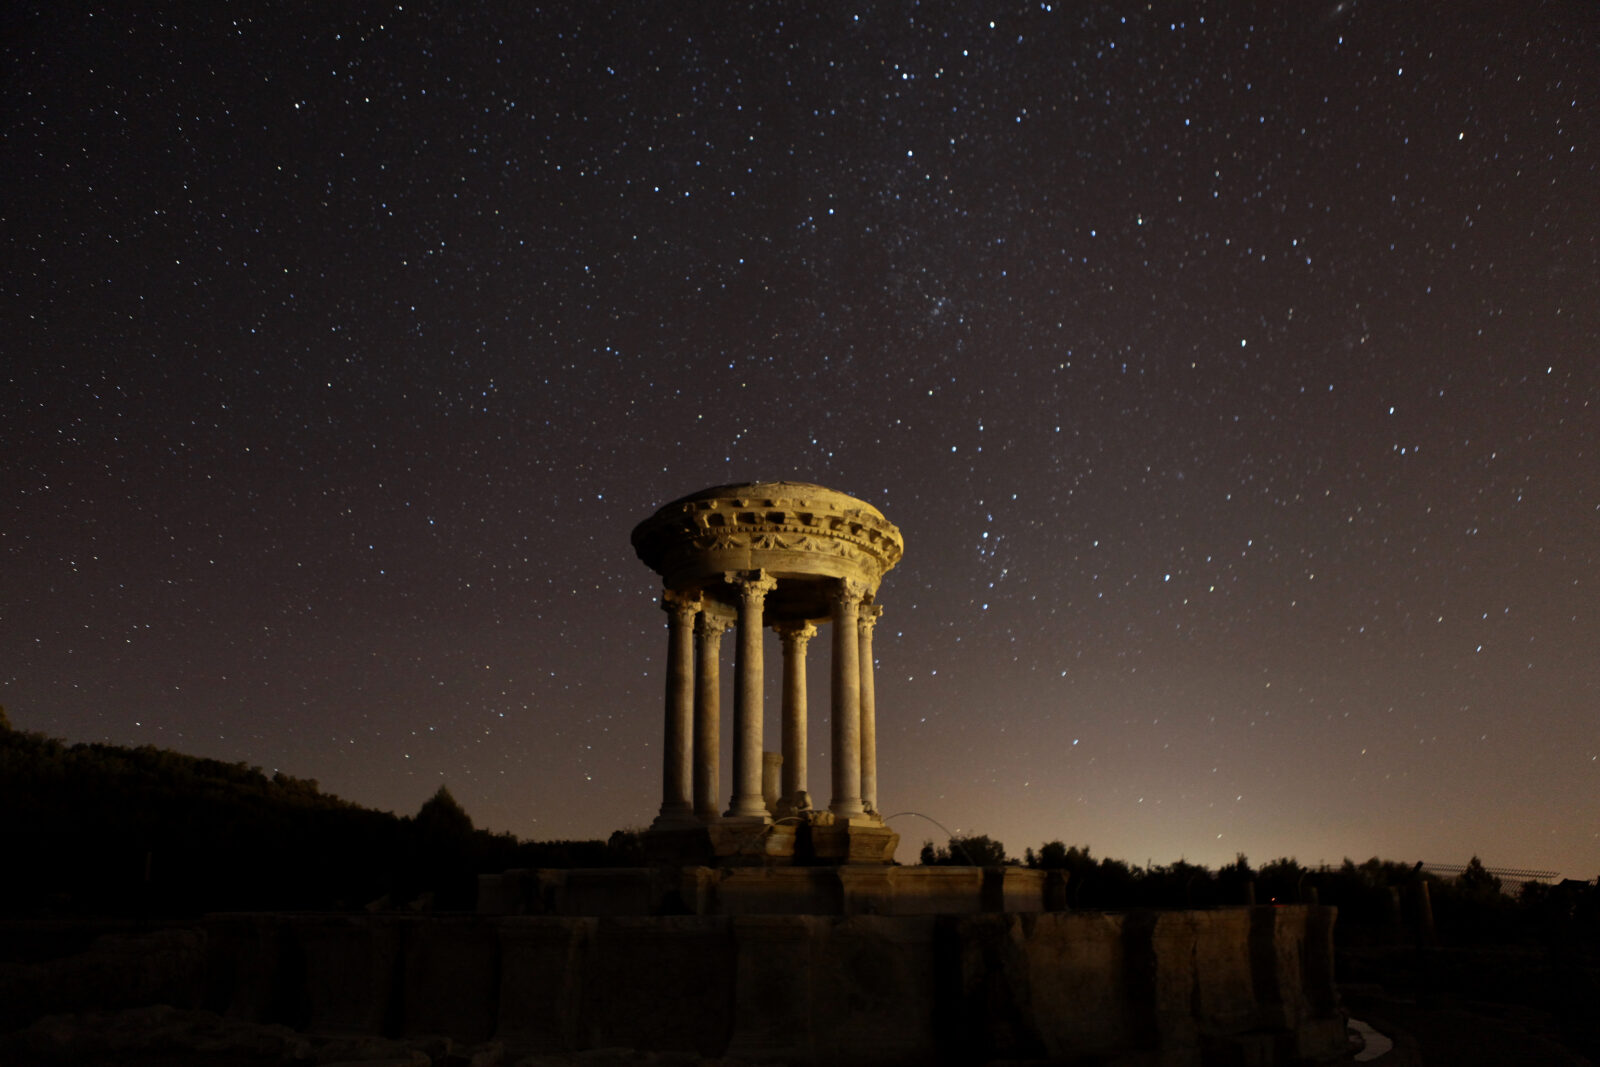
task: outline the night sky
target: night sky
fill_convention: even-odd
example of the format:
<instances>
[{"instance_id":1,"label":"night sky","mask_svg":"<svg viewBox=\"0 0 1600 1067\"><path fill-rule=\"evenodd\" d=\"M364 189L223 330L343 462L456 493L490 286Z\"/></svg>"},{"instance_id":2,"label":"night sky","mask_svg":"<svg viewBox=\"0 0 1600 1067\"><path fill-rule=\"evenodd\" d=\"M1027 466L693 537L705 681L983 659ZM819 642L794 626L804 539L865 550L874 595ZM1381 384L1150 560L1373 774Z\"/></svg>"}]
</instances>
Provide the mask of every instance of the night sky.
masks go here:
<instances>
[{"instance_id":1,"label":"night sky","mask_svg":"<svg viewBox=\"0 0 1600 1067\"><path fill-rule=\"evenodd\" d=\"M657 578L632 555L629 531L664 502L710 485L777 478L821 483L870 501L904 532L906 558L884 581L875 649L882 807L1001 839L1014 855L1055 837L1137 863L1394 858L1600 874L1600 5L1583 0L1438 3L1327 1L1276 4L669 4L356 4L20 5L4 14L0 162L0 696L15 727L78 741L150 744L318 779L326 792L410 814L444 782L480 825L535 838L590 837L648 823L658 809L666 631ZM811 655L813 793L827 797L827 641ZM776 740L778 640L768 633L768 747ZM938 827L897 817L905 861Z\"/></svg>"}]
</instances>

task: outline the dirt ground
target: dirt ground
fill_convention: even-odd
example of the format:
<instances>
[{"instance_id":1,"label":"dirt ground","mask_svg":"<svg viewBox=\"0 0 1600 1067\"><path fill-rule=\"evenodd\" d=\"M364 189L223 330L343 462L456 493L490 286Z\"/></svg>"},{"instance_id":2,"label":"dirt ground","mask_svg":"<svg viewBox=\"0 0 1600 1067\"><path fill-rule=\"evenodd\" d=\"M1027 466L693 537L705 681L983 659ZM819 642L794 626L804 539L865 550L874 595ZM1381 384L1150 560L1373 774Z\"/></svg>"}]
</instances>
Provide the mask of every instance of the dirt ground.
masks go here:
<instances>
[{"instance_id":1,"label":"dirt ground","mask_svg":"<svg viewBox=\"0 0 1600 1067\"><path fill-rule=\"evenodd\" d=\"M1369 1063L1381 1067L1594 1067L1595 1063L1563 1045L1559 1031L1550 1013L1519 1006L1457 1001L1450 998L1409 998L1386 995L1380 988L1356 988L1343 990L1344 1003L1352 1016L1363 1020L1393 1041L1394 1049Z\"/></svg>"}]
</instances>

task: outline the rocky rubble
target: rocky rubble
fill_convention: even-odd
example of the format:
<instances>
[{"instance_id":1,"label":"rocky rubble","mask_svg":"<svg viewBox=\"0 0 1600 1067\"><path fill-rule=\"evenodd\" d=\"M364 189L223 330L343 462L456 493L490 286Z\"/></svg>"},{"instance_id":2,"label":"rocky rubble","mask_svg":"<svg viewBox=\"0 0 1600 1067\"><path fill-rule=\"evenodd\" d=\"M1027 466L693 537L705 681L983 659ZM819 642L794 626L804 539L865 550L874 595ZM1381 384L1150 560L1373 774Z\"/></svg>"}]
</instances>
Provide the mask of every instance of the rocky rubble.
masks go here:
<instances>
[{"instance_id":1,"label":"rocky rubble","mask_svg":"<svg viewBox=\"0 0 1600 1067\"><path fill-rule=\"evenodd\" d=\"M57 1067L167 1067L279 1067L326 1067L357 1062L367 1067L497 1067L505 1062L504 1048L497 1043L460 1047L444 1036L397 1039L363 1035L326 1036L302 1034L281 1025L253 1023L224 1017L209 1011L157 1005L130 1009L46 1016L20 1031L0 1038L0 1062Z\"/></svg>"},{"instance_id":2,"label":"rocky rubble","mask_svg":"<svg viewBox=\"0 0 1600 1067\"><path fill-rule=\"evenodd\" d=\"M206 968L206 934L198 929L174 928L111 933L96 938L86 950L49 959L0 961L0 1032L14 1029L50 1013L127 1008L158 1003L192 1005L199 1001Z\"/></svg>"},{"instance_id":3,"label":"rocky rubble","mask_svg":"<svg viewBox=\"0 0 1600 1067\"><path fill-rule=\"evenodd\" d=\"M518 1054L498 1041L463 1046L442 1035L399 1039L362 1035L313 1035L272 1024L260 1024L224 1017L209 1011L160 1005L120 1010L51 1015L9 1035L0 1036L0 1063L44 1067L661 1067L738 1067L734 1060L708 1060L690 1053L654 1053L621 1048L607 1048L560 1054Z\"/></svg>"}]
</instances>

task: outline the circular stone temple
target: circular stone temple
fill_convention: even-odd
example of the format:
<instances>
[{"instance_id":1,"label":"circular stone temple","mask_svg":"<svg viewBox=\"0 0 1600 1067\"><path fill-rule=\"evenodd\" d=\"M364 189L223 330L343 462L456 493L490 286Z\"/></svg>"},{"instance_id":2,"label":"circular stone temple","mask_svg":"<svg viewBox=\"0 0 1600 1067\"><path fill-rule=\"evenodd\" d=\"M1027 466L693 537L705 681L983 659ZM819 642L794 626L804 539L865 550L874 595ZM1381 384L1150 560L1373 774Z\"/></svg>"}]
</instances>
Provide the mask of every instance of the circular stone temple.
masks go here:
<instances>
[{"instance_id":1,"label":"circular stone temple","mask_svg":"<svg viewBox=\"0 0 1600 1067\"><path fill-rule=\"evenodd\" d=\"M645 842L653 857L670 862L890 862L898 839L883 823L877 807L876 720L871 649L879 583L904 552L900 532L875 507L843 493L812 484L778 481L712 487L668 503L634 529L631 539L639 558L663 578L662 606L668 616L663 801ZM831 624L831 796L825 811L813 808L808 787L806 648L819 623ZM732 795L724 811L718 797L720 734L720 642L729 627L737 628L732 751ZM783 654L781 754L763 750L763 631L767 626L779 633Z\"/></svg>"}]
</instances>

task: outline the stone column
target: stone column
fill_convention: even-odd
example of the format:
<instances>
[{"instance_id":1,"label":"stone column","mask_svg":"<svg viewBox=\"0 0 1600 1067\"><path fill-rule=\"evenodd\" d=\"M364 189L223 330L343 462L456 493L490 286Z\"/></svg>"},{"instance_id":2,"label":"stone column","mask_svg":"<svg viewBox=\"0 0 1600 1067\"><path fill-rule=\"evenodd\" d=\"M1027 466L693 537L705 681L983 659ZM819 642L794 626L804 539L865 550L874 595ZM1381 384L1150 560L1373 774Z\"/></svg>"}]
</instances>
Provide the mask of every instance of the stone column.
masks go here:
<instances>
[{"instance_id":1,"label":"stone column","mask_svg":"<svg viewBox=\"0 0 1600 1067\"><path fill-rule=\"evenodd\" d=\"M657 829L694 825L693 808L691 803L693 738L692 717L694 698L694 621L701 608L701 597L668 590L663 595L661 606L668 615L668 646L666 670L666 715L663 762L663 799L659 814L652 825Z\"/></svg>"},{"instance_id":2,"label":"stone column","mask_svg":"<svg viewBox=\"0 0 1600 1067\"><path fill-rule=\"evenodd\" d=\"M865 591L861 582L842 578L838 586L831 591L833 637L831 682L832 714L832 797L828 808L838 817L848 817L862 814L859 696L860 690L858 619L860 600Z\"/></svg>"},{"instance_id":3,"label":"stone column","mask_svg":"<svg viewBox=\"0 0 1600 1067\"><path fill-rule=\"evenodd\" d=\"M763 611L765 594L776 586L776 580L757 570L752 576L730 571L725 577L738 588L738 640L735 694L733 761L733 795L725 817L752 817L766 820L768 816L762 792L763 708L764 671L763 666Z\"/></svg>"},{"instance_id":4,"label":"stone column","mask_svg":"<svg viewBox=\"0 0 1600 1067\"><path fill-rule=\"evenodd\" d=\"M720 640L729 623L701 611L696 624L696 660L694 705L693 813L703 822L717 822L719 817L720 691Z\"/></svg>"},{"instance_id":5,"label":"stone column","mask_svg":"<svg viewBox=\"0 0 1600 1067\"><path fill-rule=\"evenodd\" d=\"M883 610L876 603L864 603L860 606L858 620L859 648L859 696L861 777L860 782L862 802L866 812L877 814L877 774L875 718L875 691L872 643L874 627Z\"/></svg>"},{"instance_id":6,"label":"stone column","mask_svg":"<svg viewBox=\"0 0 1600 1067\"><path fill-rule=\"evenodd\" d=\"M807 789L807 696L806 651L809 640L817 634L816 628L806 621L775 627L782 641L783 658L782 737L782 772L781 799L792 803L796 801L800 792Z\"/></svg>"}]
</instances>

